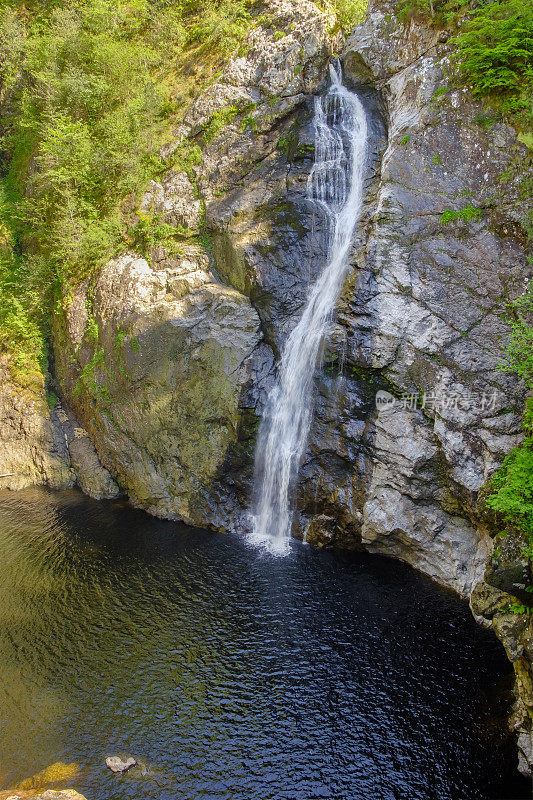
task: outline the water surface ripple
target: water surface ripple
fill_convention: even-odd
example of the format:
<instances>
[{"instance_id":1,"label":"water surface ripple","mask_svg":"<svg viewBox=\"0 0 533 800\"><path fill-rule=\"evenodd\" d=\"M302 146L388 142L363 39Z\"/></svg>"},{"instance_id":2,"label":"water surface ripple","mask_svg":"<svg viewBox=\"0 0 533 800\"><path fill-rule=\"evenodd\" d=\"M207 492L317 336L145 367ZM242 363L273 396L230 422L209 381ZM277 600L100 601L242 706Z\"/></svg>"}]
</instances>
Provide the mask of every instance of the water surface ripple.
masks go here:
<instances>
[{"instance_id":1,"label":"water surface ripple","mask_svg":"<svg viewBox=\"0 0 533 800\"><path fill-rule=\"evenodd\" d=\"M492 714L504 712L493 698L509 666L496 639L475 624L466 605L400 563L367 556L326 554L296 543L287 557L277 558L236 538L158 521L119 502L93 502L75 491L54 493L38 489L0 496L0 785L8 787L58 761L81 763L84 772L74 786L92 800L285 800L480 800L527 797L527 790L513 772L512 757L497 744ZM131 753L147 767L116 778L103 765L104 756L117 753Z\"/></svg>"}]
</instances>

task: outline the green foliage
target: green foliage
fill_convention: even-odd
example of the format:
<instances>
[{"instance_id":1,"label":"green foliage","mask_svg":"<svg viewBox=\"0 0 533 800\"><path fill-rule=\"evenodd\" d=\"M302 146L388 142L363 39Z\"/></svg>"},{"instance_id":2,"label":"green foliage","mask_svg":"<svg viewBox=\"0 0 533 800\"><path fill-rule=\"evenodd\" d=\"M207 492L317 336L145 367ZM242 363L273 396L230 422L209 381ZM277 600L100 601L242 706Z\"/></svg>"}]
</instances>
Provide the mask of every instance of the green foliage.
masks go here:
<instances>
[{"instance_id":1,"label":"green foliage","mask_svg":"<svg viewBox=\"0 0 533 800\"><path fill-rule=\"evenodd\" d=\"M162 220L160 215L153 215L141 212L138 212L138 222L130 232L131 236L131 243L134 250L148 258L153 248L157 246L164 246L169 253L173 253L178 252L179 248L178 236L187 236L187 232L170 225Z\"/></svg>"},{"instance_id":2,"label":"green foliage","mask_svg":"<svg viewBox=\"0 0 533 800\"><path fill-rule=\"evenodd\" d=\"M110 395L108 386L100 380L100 376L106 372L105 358L103 348L95 349L93 357L85 366L82 370L74 387L73 392L74 396L82 396L85 391L88 394L94 399L98 401L102 401L106 404L110 402Z\"/></svg>"},{"instance_id":3,"label":"green foliage","mask_svg":"<svg viewBox=\"0 0 533 800\"><path fill-rule=\"evenodd\" d=\"M509 345L507 351L507 358L500 368L505 371L517 373L524 381L528 388L533 389L533 329L532 325L533 305L533 287L530 285L525 293L515 300L512 306L513 315L510 324L511 328Z\"/></svg>"},{"instance_id":4,"label":"green foliage","mask_svg":"<svg viewBox=\"0 0 533 800\"><path fill-rule=\"evenodd\" d=\"M353 27L364 20L367 10L368 0L334 0L333 7L340 25L345 32L350 32Z\"/></svg>"},{"instance_id":5,"label":"green foliage","mask_svg":"<svg viewBox=\"0 0 533 800\"><path fill-rule=\"evenodd\" d=\"M457 32L451 43L454 48L453 58L463 82L470 87L475 97L487 99L503 114L513 116L520 125L530 129L532 122L533 64L533 4L528 0L399 0L396 6L396 14L405 24L415 17L423 19L437 26L445 26Z\"/></svg>"},{"instance_id":6,"label":"green foliage","mask_svg":"<svg viewBox=\"0 0 533 800\"><path fill-rule=\"evenodd\" d=\"M410 134L406 134L402 139L400 142L400 145L405 146L409 143L410 139Z\"/></svg>"},{"instance_id":7,"label":"green foliage","mask_svg":"<svg viewBox=\"0 0 533 800\"><path fill-rule=\"evenodd\" d=\"M533 608L524 604L516 602L510 603L506 608L502 609L511 613L520 615L529 614L533 613Z\"/></svg>"},{"instance_id":8,"label":"green foliage","mask_svg":"<svg viewBox=\"0 0 533 800\"><path fill-rule=\"evenodd\" d=\"M59 403L60 402L58 397L57 396L52 390L48 391L46 396L48 405L51 410L55 409Z\"/></svg>"},{"instance_id":9,"label":"green foliage","mask_svg":"<svg viewBox=\"0 0 533 800\"><path fill-rule=\"evenodd\" d=\"M192 142L186 139L175 149L171 156L170 163L176 171L184 171L188 173L190 177L194 177L192 174L193 167L201 162L202 155L202 151L199 145Z\"/></svg>"},{"instance_id":10,"label":"green foliage","mask_svg":"<svg viewBox=\"0 0 533 800\"><path fill-rule=\"evenodd\" d=\"M223 0L219 3L215 0L199 3L194 0L184 0L182 7L185 20L192 17L193 21L188 29L187 38L187 44L199 46L199 52L224 58L230 55L243 40L251 25L249 5L245 0Z\"/></svg>"},{"instance_id":11,"label":"green foliage","mask_svg":"<svg viewBox=\"0 0 533 800\"><path fill-rule=\"evenodd\" d=\"M493 479L491 486L495 491L487 498L487 505L492 509L501 513L505 520L515 525L521 529L533 540L533 439L529 436L521 446L513 450Z\"/></svg>"},{"instance_id":12,"label":"green foliage","mask_svg":"<svg viewBox=\"0 0 533 800\"><path fill-rule=\"evenodd\" d=\"M9 365L15 379L23 385L30 385L32 381L40 385L46 361L46 347L42 331L42 313L41 301L46 295L41 286L42 272L39 262L35 261L30 265L23 262L19 255L13 203L4 183L0 182L0 347L11 356Z\"/></svg>"},{"instance_id":13,"label":"green foliage","mask_svg":"<svg viewBox=\"0 0 533 800\"><path fill-rule=\"evenodd\" d=\"M533 545L533 398L529 397L523 420L525 436L524 443L512 451L492 480L491 485L493 492L487 499L487 505L501 514L507 522L518 528L526 534L529 540ZM518 373L528 389L533 389L533 331L531 314L533 310L533 292L530 284L527 291L512 304L511 333L506 362L501 365L501 369ZM529 548L529 559L533 555Z\"/></svg>"},{"instance_id":14,"label":"green foliage","mask_svg":"<svg viewBox=\"0 0 533 800\"><path fill-rule=\"evenodd\" d=\"M462 27L454 42L457 47L456 60L464 80L471 85L474 96L495 98L504 113L531 112L531 98L533 90L533 4L527 0L491 0L480 5Z\"/></svg>"},{"instance_id":15,"label":"green foliage","mask_svg":"<svg viewBox=\"0 0 533 800\"><path fill-rule=\"evenodd\" d=\"M120 241L121 221L117 209L119 201L147 180L156 165L154 151L160 139L160 120L164 116L166 98L152 75L161 64L161 54L152 49L153 30L144 38L139 36L139 29L149 24L147 3L113 3L108 0L89 0L57 9L29 30L22 66L24 81L17 99L17 115L7 137L13 160L9 180L12 187L25 193L17 209L25 248L46 256L58 275L83 276L112 253ZM31 157L31 166L24 167L28 151Z\"/></svg>"},{"instance_id":16,"label":"green foliage","mask_svg":"<svg viewBox=\"0 0 533 800\"><path fill-rule=\"evenodd\" d=\"M330 32L333 33L341 29L346 33L350 33L355 26L364 20L367 10L368 0L314 0L315 3L321 10L334 13L336 17L336 23Z\"/></svg>"},{"instance_id":17,"label":"green foliage","mask_svg":"<svg viewBox=\"0 0 533 800\"><path fill-rule=\"evenodd\" d=\"M239 114L239 109L234 106L229 106L215 112L203 132L203 138L206 145L211 144L224 127L232 123Z\"/></svg>"},{"instance_id":18,"label":"green foliage","mask_svg":"<svg viewBox=\"0 0 533 800\"><path fill-rule=\"evenodd\" d=\"M459 10L466 4L461 0L398 0L395 7L395 12L398 17L403 23L407 23L414 18L420 18L436 22L440 24L448 20Z\"/></svg>"},{"instance_id":19,"label":"green foliage","mask_svg":"<svg viewBox=\"0 0 533 800\"><path fill-rule=\"evenodd\" d=\"M440 165L441 163L441 159L439 155L435 153L432 159L432 163L435 165Z\"/></svg>"},{"instance_id":20,"label":"green foliage","mask_svg":"<svg viewBox=\"0 0 533 800\"><path fill-rule=\"evenodd\" d=\"M20 65L24 54L25 44L24 28L20 21L14 9L8 6L4 8L0 2L0 100L4 103L16 84L19 77Z\"/></svg>"},{"instance_id":21,"label":"green foliage","mask_svg":"<svg viewBox=\"0 0 533 800\"><path fill-rule=\"evenodd\" d=\"M0 342L23 370L35 371L45 363L46 349L43 336L53 305L54 295L65 280L81 279L133 241L146 252L160 234L171 242L173 235L155 219L142 219L130 232L120 209L124 200L132 205L147 181L167 166L157 155L186 104L201 90L230 53L240 44L252 24L253 0L220 0L168 2L164 0L55 0L45 3L29 0L0 0L0 151L10 170L0 192ZM202 157L199 145L184 142L173 152L169 163L190 173ZM213 138L228 118L227 111L213 118L206 135Z\"/></svg>"},{"instance_id":22,"label":"green foliage","mask_svg":"<svg viewBox=\"0 0 533 800\"><path fill-rule=\"evenodd\" d=\"M479 220L483 214L482 209L476 207L472 205L468 205L462 210L457 212L450 209L445 210L442 214L440 219L441 225L446 225L452 222L461 221L468 223L470 222Z\"/></svg>"}]
</instances>

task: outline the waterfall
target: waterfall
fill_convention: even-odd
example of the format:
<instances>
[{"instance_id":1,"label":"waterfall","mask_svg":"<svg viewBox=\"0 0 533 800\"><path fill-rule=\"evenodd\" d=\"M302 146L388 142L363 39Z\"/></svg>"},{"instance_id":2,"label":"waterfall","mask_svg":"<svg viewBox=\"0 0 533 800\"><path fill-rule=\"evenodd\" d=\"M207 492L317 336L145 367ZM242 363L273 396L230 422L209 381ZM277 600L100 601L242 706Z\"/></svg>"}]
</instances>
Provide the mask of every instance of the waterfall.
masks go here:
<instances>
[{"instance_id":1,"label":"waterfall","mask_svg":"<svg viewBox=\"0 0 533 800\"><path fill-rule=\"evenodd\" d=\"M330 65L331 84L325 95L315 98L314 124L315 138L315 160L308 182L308 196L327 217L330 239L327 262L322 273L311 289L301 318L288 338L281 354L276 382L268 397L258 436L255 460L255 505L253 517L253 540L266 545L275 552L283 552L289 547L292 519L291 499L297 474L307 441L313 410L313 378L322 344L327 333L347 270L349 251L362 208L364 171L367 145L367 124L365 112L359 98L343 85L340 62Z\"/></svg>"}]
</instances>

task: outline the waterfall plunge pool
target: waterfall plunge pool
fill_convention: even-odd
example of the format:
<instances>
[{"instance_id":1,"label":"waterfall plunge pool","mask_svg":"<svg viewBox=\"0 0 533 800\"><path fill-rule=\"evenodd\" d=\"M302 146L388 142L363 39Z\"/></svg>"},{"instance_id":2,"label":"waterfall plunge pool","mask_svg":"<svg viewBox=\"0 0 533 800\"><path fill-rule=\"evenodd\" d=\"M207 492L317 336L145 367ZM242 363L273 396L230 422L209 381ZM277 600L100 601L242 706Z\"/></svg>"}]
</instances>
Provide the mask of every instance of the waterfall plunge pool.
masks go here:
<instances>
[{"instance_id":1,"label":"waterfall plunge pool","mask_svg":"<svg viewBox=\"0 0 533 800\"><path fill-rule=\"evenodd\" d=\"M120 502L95 502L74 491L58 492L35 489L0 495L0 787L8 789L56 762L79 765L79 772L66 783L92 800L297 800L481 800L528 797L528 787L514 770L515 753L501 738L501 721L507 710L504 688L510 667L496 638L476 625L466 604L406 566L379 557L321 552L295 542L288 556L277 558L236 538L159 521ZM113 775L104 765L105 756L131 753L142 765L121 776Z\"/></svg>"}]
</instances>

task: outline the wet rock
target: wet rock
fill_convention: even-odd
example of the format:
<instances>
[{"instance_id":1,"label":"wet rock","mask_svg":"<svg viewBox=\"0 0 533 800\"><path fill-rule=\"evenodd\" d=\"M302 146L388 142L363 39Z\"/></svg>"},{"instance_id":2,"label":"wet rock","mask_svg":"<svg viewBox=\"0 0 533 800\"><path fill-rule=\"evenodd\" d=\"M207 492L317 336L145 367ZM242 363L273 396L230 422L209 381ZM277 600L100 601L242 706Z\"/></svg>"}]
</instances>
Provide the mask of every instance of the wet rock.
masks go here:
<instances>
[{"instance_id":1,"label":"wet rock","mask_svg":"<svg viewBox=\"0 0 533 800\"><path fill-rule=\"evenodd\" d=\"M533 772L533 731L522 729L517 738L518 754L519 754L518 763L518 770L526 777L530 777Z\"/></svg>"},{"instance_id":2,"label":"wet rock","mask_svg":"<svg viewBox=\"0 0 533 800\"><path fill-rule=\"evenodd\" d=\"M56 410L57 416L62 426L70 457L71 467L76 477L77 484L85 494L95 499L108 499L116 497L120 494L119 488L108 471L102 466L96 450L85 429L81 427L72 414L65 410L62 406L58 406Z\"/></svg>"},{"instance_id":3,"label":"wet rock","mask_svg":"<svg viewBox=\"0 0 533 800\"><path fill-rule=\"evenodd\" d=\"M105 762L107 766L112 772L117 773L122 773L127 771L133 767L137 764L136 760L132 757L123 758L119 756L110 756L105 758Z\"/></svg>"}]
</instances>

